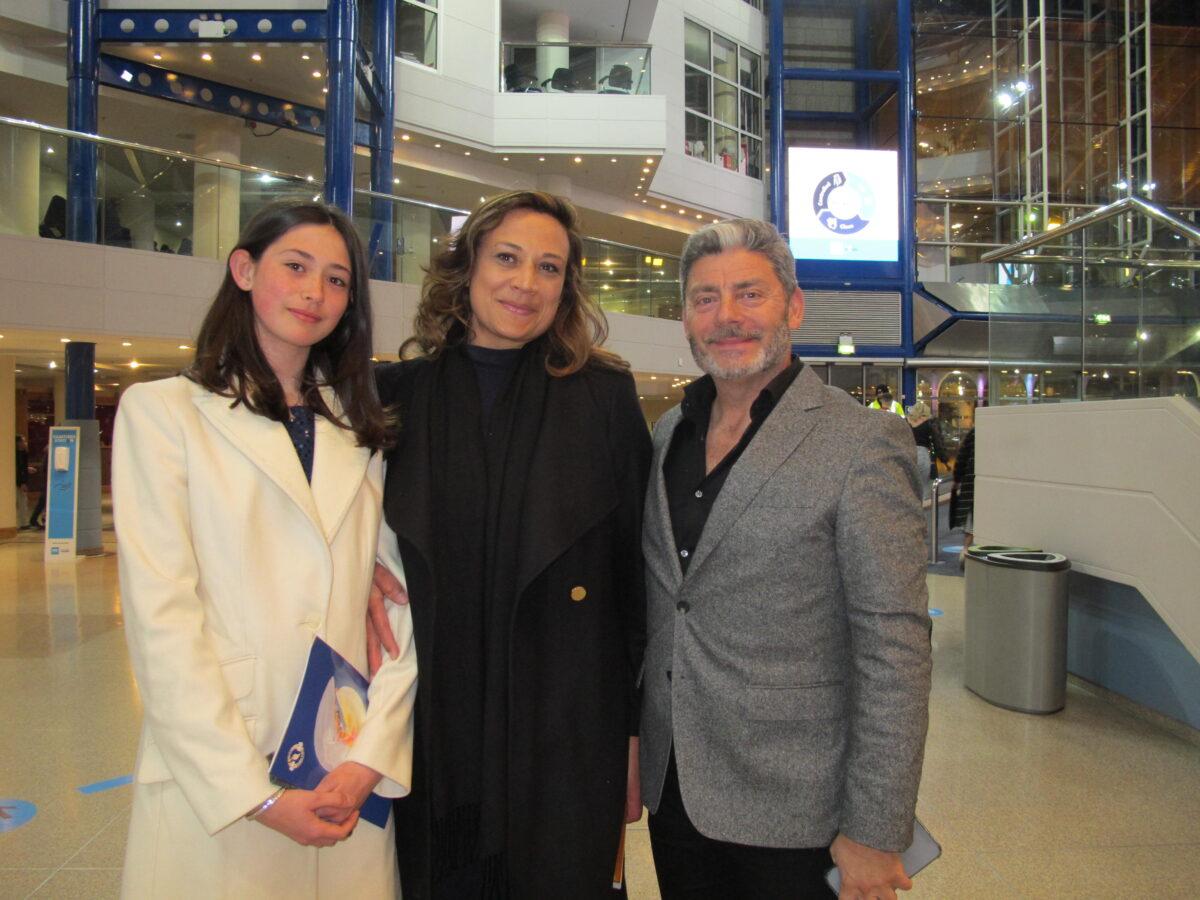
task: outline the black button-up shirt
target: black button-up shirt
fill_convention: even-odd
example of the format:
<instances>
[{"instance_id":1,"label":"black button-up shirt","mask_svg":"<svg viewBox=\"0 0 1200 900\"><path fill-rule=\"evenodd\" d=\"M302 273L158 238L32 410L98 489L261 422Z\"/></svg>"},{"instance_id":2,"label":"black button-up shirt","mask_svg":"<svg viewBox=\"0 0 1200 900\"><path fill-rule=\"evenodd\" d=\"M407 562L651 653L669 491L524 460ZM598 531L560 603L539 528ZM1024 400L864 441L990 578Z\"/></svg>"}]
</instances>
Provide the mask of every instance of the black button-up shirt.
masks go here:
<instances>
[{"instance_id":1,"label":"black button-up shirt","mask_svg":"<svg viewBox=\"0 0 1200 900\"><path fill-rule=\"evenodd\" d=\"M707 474L705 442L716 392L714 381L707 375L686 387L681 407L682 417L673 434L663 465L664 480L676 549L682 570L686 574L693 552L698 544L708 517L730 470L740 457L783 394L795 379L804 365L798 358L764 388L751 406L750 422L738 444Z\"/></svg>"}]
</instances>

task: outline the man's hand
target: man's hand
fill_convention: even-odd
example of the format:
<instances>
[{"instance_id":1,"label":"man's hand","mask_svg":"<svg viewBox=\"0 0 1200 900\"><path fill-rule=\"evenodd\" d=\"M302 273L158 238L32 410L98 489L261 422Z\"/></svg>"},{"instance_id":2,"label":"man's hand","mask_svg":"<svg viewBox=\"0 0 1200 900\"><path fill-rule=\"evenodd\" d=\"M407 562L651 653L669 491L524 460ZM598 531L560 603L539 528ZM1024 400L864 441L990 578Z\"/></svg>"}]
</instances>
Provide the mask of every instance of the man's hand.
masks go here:
<instances>
[{"instance_id":1,"label":"man's hand","mask_svg":"<svg viewBox=\"0 0 1200 900\"><path fill-rule=\"evenodd\" d=\"M642 815L642 804L640 784L639 747L639 738L634 736L629 739L627 786L625 817L625 823L633 823L639 821Z\"/></svg>"},{"instance_id":2,"label":"man's hand","mask_svg":"<svg viewBox=\"0 0 1200 900\"><path fill-rule=\"evenodd\" d=\"M371 768L356 762L344 762L327 774L317 786L316 791L339 794L347 798L347 805L339 807L322 807L317 810L317 814L328 821L338 824L342 823L352 815L356 816L359 808L378 784L382 776Z\"/></svg>"},{"instance_id":3,"label":"man's hand","mask_svg":"<svg viewBox=\"0 0 1200 900\"><path fill-rule=\"evenodd\" d=\"M839 833L830 846L830 853L841 874L842 882L838 900L896 900L896 890L910 890L913 882L904 872L899 853L878 850L856 842Z\"/></svg>"},{"instance_id":4,"label":"man's hand","mask_svg":"<svg viewBox=\"0 0 1200 900\"><path fill-rule=\"evenodd\" d=\"M291 789L284 792L274 804L254 820L277 831L304 846L329 847L348 837L352 832L358 818L357 808L351 805L349 797L341 792L320 790L312 791ZM338 822L328 821L319 813L324 810L337 811L343 818Z\"/></svg>"},{"instance_id":5,"label":"man's hand","mask_svg":"<svg viewBox=\"0 0 1200 900\"><path fill-rule=\"evenodd\" d=\"M400 651L391 629L387 614L385 599L397 604L407 604L408 598L406 591L394 574L381 564L377 562L375 566L374 578L368 601L367 630L367 649L369 676L373 677L383 663L382 651L386 650L392 659L398 658Z\"/></svg>"}]
</instances>

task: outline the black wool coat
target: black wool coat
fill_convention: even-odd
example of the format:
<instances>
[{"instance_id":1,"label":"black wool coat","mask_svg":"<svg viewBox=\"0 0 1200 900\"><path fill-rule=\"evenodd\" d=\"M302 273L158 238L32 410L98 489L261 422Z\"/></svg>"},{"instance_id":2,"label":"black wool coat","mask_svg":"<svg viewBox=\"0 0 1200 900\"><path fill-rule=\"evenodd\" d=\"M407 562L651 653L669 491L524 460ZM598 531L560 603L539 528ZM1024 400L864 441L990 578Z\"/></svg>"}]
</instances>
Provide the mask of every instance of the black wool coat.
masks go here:
<instances>
[{"instance_id":1,"label":"black wool coat","mask_svg":"<svg viewBox=\"0 0 1200 900\"><path fill-rule=\"evenodd\" d=\"M637 684L645 641L645 597L640 528L652 446L630 373L590 364L576 374L549 379L541 431L530 465L524 501L517 597L510 632L507 865L513 898L569 897L573 900L609 897L623 819L629 736L638 732ZM399 413L398 445L387 455L384 512L404 562L420 671L431 670L432 654L461 652L459 648L432 646L433 622L439 604L431 564L432 509L427 422L421 421L411 400L429 386L434 367L426 360L412 360L377 368L381 400ZM418 675L413 793L396 804L397 841L405 900L429 897L431 807L423 779L431 718L447 713L431 707Z\"/></svg>"}]
</instances>

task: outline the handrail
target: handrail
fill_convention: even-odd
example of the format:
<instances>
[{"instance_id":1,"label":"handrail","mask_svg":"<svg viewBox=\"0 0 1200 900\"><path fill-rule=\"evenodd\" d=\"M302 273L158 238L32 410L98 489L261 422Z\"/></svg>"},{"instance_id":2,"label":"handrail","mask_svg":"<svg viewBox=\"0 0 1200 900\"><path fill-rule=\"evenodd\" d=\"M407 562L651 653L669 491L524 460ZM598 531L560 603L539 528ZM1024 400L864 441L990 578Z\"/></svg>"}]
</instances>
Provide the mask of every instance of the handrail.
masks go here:
<instances>
[{"instance_id":1,"label":"handrail","mask_svg":"<svg viewBox=\"0 0 1200 900\"><path fill-rule=\"evenodd\" d=\"M462 214L469 215L469 210L445 206L426 201L409 198L405 198L395 195L378 192L369 189L355 188L354 193L361 196L392 201L398 201L427 208Z\"/></svg>"},{"instance_id":2,"label":"handrail","mask_svg":"<svg viewBox=\"0 0 1200 900\"><path fill-rule=\"evenodd\" d=\"M10 125L62 136L72 139L79 139L125 149L131 149L178 158L189 161L257 174L265 174L283 179L304 183L319 183L311 176L303 176L260 167L214 159L184 152L151 146L135 142L46 125L29 120L18 119L0 115L0 124Z\"/></svg>"},{"instance_id":3,"label":"handrail","mask_svg":"<svg viewBox=\"0 0 1200 900\"><path fill-rule=\"evenodd\" d=\"M982 254L980 262L996 262L1018 256L1028 251L1114 217L1131 210L1136 210L1163 225L1185 236L1195 243L1200 244L1200 229L1153 204L1131 195L1094 210L1055 228L1029 236L1007 246Z\"/></svg>"}]
</instances>

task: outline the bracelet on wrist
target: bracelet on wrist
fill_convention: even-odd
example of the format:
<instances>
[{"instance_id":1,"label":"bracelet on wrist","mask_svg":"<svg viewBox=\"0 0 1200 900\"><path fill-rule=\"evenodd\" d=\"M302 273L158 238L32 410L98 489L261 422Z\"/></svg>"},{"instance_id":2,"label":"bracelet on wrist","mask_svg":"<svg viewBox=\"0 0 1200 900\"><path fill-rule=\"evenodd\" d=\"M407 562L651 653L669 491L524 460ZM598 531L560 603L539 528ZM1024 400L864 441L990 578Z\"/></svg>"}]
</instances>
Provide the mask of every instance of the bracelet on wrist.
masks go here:
<instances>
[{"instance_id":1,"label":"bracelet on wrist","mask_svg":"<svg viewBox=\"0 0 1200 900\"><path fill-rule=\"evenodd\" d=\"M258 818L275 804L286 791L287 787L280 787L258 806L245 815L245 819L254 820Z\"/></svg>"}]
</instances>

